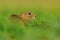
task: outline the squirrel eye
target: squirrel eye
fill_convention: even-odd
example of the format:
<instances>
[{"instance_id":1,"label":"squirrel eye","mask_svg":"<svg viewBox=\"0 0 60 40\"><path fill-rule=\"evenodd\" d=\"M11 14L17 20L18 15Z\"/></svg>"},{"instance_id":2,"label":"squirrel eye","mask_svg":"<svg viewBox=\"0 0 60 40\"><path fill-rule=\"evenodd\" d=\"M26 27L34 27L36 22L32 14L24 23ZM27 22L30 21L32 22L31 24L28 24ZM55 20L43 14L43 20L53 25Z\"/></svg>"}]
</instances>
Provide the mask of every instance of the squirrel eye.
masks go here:
<instances>
[{"instance_id":1,"label":"squirrel eye","mask_svg":"<svg viewBox=\"0 0 60 40\"><path fill-rule=\"evenodd\" d=\"M28 13L28 15L31 15L31 13Z\"/></svg>"}]
</instances>

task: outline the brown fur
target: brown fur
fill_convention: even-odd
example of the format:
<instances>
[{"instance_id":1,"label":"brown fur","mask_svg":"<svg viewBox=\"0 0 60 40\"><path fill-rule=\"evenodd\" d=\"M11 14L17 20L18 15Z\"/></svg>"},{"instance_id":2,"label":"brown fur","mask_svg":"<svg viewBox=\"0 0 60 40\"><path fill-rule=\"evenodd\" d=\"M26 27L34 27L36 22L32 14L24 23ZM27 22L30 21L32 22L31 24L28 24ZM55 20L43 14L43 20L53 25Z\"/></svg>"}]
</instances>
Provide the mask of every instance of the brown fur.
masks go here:
<instances>
[{"instance_id":1,"label":"brown fur","mask_svg":"<svg viewBox=\"0 0 60 40\"><path fill-rule=\"evenodd\" d=\"M31 12L26 12L22 13L18 15L14 14L10 16L12 17L9 18L15 19L19 19L23 20L24 24L28 24L31 20L35 18L35 15Z\"/></svg>"}]
</instances>

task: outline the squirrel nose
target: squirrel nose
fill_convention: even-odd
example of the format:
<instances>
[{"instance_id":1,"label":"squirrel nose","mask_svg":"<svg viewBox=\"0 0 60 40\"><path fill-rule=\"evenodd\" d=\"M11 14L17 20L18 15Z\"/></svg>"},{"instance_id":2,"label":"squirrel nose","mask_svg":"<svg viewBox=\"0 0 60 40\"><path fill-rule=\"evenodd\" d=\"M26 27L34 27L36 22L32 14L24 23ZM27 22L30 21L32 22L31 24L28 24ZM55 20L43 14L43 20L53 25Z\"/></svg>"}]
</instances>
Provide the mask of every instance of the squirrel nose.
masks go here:
<instances>
[{"instance_id":1,"label":"squirrel nose","mask_svg":"<svg viewBox=\"0 0 60 40\"><path fill-rule=\"evenodd\" d=\"M35 15L35 17L36 17L36 16Z\"/></svg>"}]
</instances>

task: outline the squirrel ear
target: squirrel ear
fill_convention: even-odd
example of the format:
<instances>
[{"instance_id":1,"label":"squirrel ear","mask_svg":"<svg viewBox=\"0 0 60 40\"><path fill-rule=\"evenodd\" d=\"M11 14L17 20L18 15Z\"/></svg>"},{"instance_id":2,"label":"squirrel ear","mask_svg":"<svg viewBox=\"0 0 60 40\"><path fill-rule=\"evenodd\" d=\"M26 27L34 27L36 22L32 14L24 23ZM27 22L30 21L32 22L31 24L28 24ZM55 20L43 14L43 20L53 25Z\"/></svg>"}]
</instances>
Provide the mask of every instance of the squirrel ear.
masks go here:
<instances>
[{"instance_id":1,"label":"squirrel ear","mask_svg":"<svg viewBox=\"0 0 60 40\"><path fill-rule=\"evenodd\" d=\"M18 15L15 14L10 15L13 16L13 17Z\"/></svg>"}]
</instances>

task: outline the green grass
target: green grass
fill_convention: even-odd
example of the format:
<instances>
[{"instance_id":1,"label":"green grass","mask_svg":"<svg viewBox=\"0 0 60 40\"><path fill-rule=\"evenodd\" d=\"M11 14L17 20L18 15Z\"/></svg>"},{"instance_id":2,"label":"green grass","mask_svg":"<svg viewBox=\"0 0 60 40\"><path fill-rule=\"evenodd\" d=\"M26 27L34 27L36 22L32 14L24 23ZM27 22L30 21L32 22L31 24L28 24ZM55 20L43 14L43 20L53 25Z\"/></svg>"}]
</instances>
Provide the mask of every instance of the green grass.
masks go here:
<instances>
[{"instance_id":1,"label":"green grass","mask_svg":"<svg viewBox=\"0 0 60 40\"><path fill-rule=\"evenodd\" d=\"M17 39L17 40L60 40L60 8L59 8L60 6L59 6L60 2L59 2L56 4L57 6L54 5L55 2L52 3L52 4L50 4L52 1L49 3L49 1L46 1L46 3L45 2L43 3L42 1L41 2L37 2L35 1L35 4L33 2L31 2L31 5L29 1L26 3L27 2L23 3L23 2L20 2L20 0L19 0L19 2L15 0L15 1L12 1L12 0L11 1L8 1L8 0L5 1L2 1L0 2L1 5L0 5L0 40L14 40L14 39ZM19 24L20 23L12 24L12 22L9 23L9 20L7 20L10 14L19 14L26 11L32 11L34 14L36 14L36 19L31 21L27 26L25 26L23 24ZM7 2L6 1L7 1ZM12 1L12 2L11 1ZM47 3L47 4L46 3ZM59 3L59 4L58 3ZM57 4L58 4L58 5ZM46 5L46 6L45 6ZM24 28L23 28L24 27Z\"/></svg>"},{"instance_id":2,"label":"green grass","mask_svg":"<svg viewBox=\"0 0 60 40\"><path fill-rule=\"evenodd\" d=\"M51 11L51 10L50 11L47 9L43 11L43 10L40 9L34 9L34 8L33 9L29 9L29 12L30 10L36 14L36 19L35 19L35 23L33 22L31 24L29 24L30 25L24 26L27 29L21 28L23 26L19 24L15 25L12 24L11 22L9 23L8 22L7 19L8 19L8 15L11 14L15 13L15 14L20 14L21 12L27 11L27 9L21 8L21 10L6 10L6 9L4 11L1 11L1 15L0 18L1 20L0 20L0 33L2 38L1 40L7 40L10 39L10 40L13 40L11 38L17 38L17 40L57 40L60 37L60 21L59 20L60 19L59 16L57 16L58 15L58 13L60 13L60 12L57 13L57 11L54 11L54 10ZM55 15L57 13L57 15ZM6 37L6 39L4 39ZM36 23L36 22L38 22ZM10 38L10 37L12 37ZM33 20L34 21L34 20ZM3 36L3 37L2 36Z\"/></svg>"}]
</instances>

